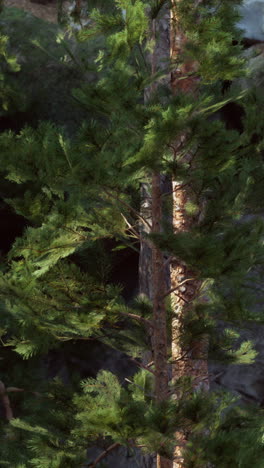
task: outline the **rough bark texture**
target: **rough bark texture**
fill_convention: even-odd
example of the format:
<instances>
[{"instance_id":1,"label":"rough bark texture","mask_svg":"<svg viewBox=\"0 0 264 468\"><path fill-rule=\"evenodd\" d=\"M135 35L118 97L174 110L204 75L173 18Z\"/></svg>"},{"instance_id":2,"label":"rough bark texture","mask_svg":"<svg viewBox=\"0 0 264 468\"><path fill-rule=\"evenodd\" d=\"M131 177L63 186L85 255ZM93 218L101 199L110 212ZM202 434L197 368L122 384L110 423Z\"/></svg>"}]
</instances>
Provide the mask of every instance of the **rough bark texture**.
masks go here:
<instances>
[{"instance_id":1,"label":"rough bark texture","mask_svg":"<svg viewBox=\"0 0 264 468\"><path fill-rule=\"evenodd\" d=\"M168 386L167 343L166 309L165 306L165 274L163 253L159 248L154 245L152 247L152 272L153 294L153 321L154 325L153 330L153 352L156 378L155 379L155 392L157 400L161 401L166 399L168 395ZM162 211L161 186L161 178L160 174L155 173L152 178L152 233L161 233Z\"/></svg>"},{"instance_id":2,"label":"rough bark texture","mask_svg":"<svg viewBox=\"0 0 264 468\"><path fill-rule=\"evenodd\" d=\"M145 223L140 223L140 233L141 239L140 246L139 269L139 293L143 295L152 300L153 296L152 277L152 250L148 243L144 241L144 234L150 234L150 229ZM152 213L151 194L151 188L150 184L142 183L141 186L141 209L140 213L142 217L147 220L151 226Z\"/></svg>"},{"instance_id":3,"label":"rough bark texture","mask_svg":"<svg viewBox=\"0 0 264 468\"><path fill-rule=\"evenodd\" d=\"M191 270L182 262L174 260L170 265L171 271L171 288L175 290L171 295L172 305L175 315L172 321L172 378L174 382L185 375L193 378L193 390L202 389L209 390L208 364L207 360L208 338L203 336L199 341L189 343L187 348L182 345L181 338L184 332L184 323L186 315L192 307L193 300L199 295L201 282ZM191 199L190 189L186 186L182 188L180 182L172 182L173 194L173 227L175 233L189 230L191 226L192 221L186 212L186 202ZM181 92L192 93L194 96L197 92L197 77L191 76L183 80L179 80L180 77L185 76L189 73L195 71L197 64L191 61L187 61L181 66L171 73L171 84L173 93ZM171 58L174 60L181 55L183 49L186 41L186 37L180 27L180 22L177 17L176 8L178 3L183 0L172 0L173 7L171 10L171 32L170 36L171 48ZM173 464L173 468L185 468L183 448L177 445L175 451L175 460ZM186 433L182 432L178 432L175 437L183 447L187 443L188 437ZM186 135L182 135L181 141L177 142L175 148L183 143ZM199 5L199 0L193 3ZM173 396L177 399L177 393Z\"/></svg>"},{"instance_id":4,"label":"rough bark texture","mask_svg":"<svg viewBox=\"0 0 264 468\"><path fill-rule=\"evenodd\" d=\"M175 315L172 321L172 379L175 383L179 378L186 376L193 378L193 391L200 389L209 390L208 362L207 357L208 344L208 340L206 336L190 343L186 347L182 345L181 338L184 333L185 322L185 318L192 306L193 300L197 298L201 286L201 282L189 268L183 262L171 261L171 288L176 290L171 295L171 301L173 310ZM190 225L185 209L186 203L188 199L188 190L177 190L177 183L173 181L173 224L174 232L184 231L188 229ZM175 450L175 460L172 468L185 468L183 451L182 447L178 445ZM176 438L183 447L187 443L188 437L184 432L176 432ZM178 397L176 392L174 398Z\"/></svg>"},{"instance_id":5,"label":"rough bark texture","mask_svg":"<svg viewBox=\"0 0 264 468\"><path fill-rule=\"evenodd\" d=\"M139 293L154 302L154 283L152 272L153 270L153 264L156 260L156 257L149 243L144 242L144 233L150 233L151 229L145 224L141 223L140 227L141 239L139 263ZM144 183L141 187L141 216L151 224L152 224L152 188L151 184ZM172 468L171 462L163 459L162 461L163 465L160 465L160 457L157 458L155 454L151 455L143 455L139 466L146 468L161 468ZM142 364L145 366L154 360L153 350L154 350L153 336L148 336L151 343L151 351L146 351L142 357ZM159 177L160 189L160 193L163 194L171 192L171 184L169 180L161 175ZM164 259L162 253L162 266L164 275L162 281L165 280L165 286L166 290L170 290L170 269L168 264L164 267ZM157 261L161 263L161 256L158 256ZM151 329L146 332L150 333ZM158 303L158 298L155 299Z\"/></svg>"},{"instance_id":6,"label":"rough bark texture","mask_svg":"<svg viewBox=\"0 0 264 468\"><path fill-rule=\"evenodd\" d=\"M159 401L160 400L167 397L168 385L167 344L166 327L165 304L161 297L169 287L170 283L169 278L169 266L165 267L163 254L159 249L144 242L144 233L155 232L160 232L161 228L162 212L162 193L170 191L170 183L166 178L159 174L154 174L152 178L152 187L150 183L141 184L141 214L152 226L152 230L142 223L140 227L141 239L139 266L139 293L149 298L153 303L153 319L155 323L155 330L151 338L150 336L152 351L145 353L142 359L144 366L154 359L156 374L155 393ZM161 18L157 18L152 25L151 35L155 42L155 53L147 58L151 64L153 73L159 69L163 69L169 59L169 10L167 7L162 9L161 14ZM148 466L151 468L172 468L172 462L159 456L155 457L147 456L143 457L141 466ZM154 87L145 88L144 100L147 102ZM161 79L162 83L169 83L169 76Z\"/></svg>"},{"instance_id":7,"label":"rough bark texture","mask_svg":"<svg viewBox=\"0 0 264 468\"><path fill-rule=\"evenodd\" d=\"M168 396L168 383L169 379L167 357L168 348L167 337L166 312L164 294L165 296L165 271L163 253L159 248L153 245L152 250L152 269L153 291L153 352L155 371L155 395L158 401L165 400ZM155 173L152 178L152 233L161 233L162 211L161 184L161 174ZM158 455L157 458L157 468L171 468L171 462Z\"/></svg>"}]
</instances>

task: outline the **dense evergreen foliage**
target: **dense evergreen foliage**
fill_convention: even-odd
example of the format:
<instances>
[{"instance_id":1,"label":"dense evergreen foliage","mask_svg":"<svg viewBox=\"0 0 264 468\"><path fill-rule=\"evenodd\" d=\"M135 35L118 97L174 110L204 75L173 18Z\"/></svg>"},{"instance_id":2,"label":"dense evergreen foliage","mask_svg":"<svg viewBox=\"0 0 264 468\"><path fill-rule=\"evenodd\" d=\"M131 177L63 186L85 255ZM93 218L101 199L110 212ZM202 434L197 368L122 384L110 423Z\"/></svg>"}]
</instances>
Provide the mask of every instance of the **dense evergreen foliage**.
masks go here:
<instances>
[{"instance_id":1,"label":"dense evergreen foliage","mask_svg":"<svg viewBox=\"0 0 264 468\"><path fill-rule=\"evenodd\" d=\"M192 336L210 333L212 358L238 363L252 362L256 354L250 342L241 343L232 326L250 320L264 320L248 306L249 296L244 293L246 285L254 303L254 289L249 288L251 272L263 263L263 224L260 201L263 196L263 164L262 147L264 122L260 120L261 97L256 100L256 91L243 92L236 87L222 94L222 80L231 80L246 73L240 40L242 35L236 28L238 0L205 0L195 9L193 0L185 0L179 9L179 18L190 39L179 60L197 60L200 92L198 98L179 93L174 97L169 88L159 82L161 72L152 77L149 65L146 61L147 51L153 47L148 37L149 19L162 14L167 1L115 0L115 8L109 13L98 8L91 11L89 27L81 29L75 36L81 41L100 41L96 65L92 62L86 66L97 74L97 79L73 91L74 98L83 106L93 111L93 118L87 118L76 137L70 138L52 123L42 122L37 129L26 127L17 135L10 131L0 133L0 173L6 192L4 200L29 223L2 261L0 276L1 313L0 320L2 361L0 466L13 468L42 467L59 468L87 466L87 448L97 444L104 449L114 443L172 456L175 432L180 429L191 434L186 456L188 467L203 467L209 460L216 467L263 467L263 410L254 408L241 408L225 393L191 394L188 375L179 382L182 397L157 403L153 395L154 379L153 368L140 370L127 381L121 382L112 373L101 370L96 377L81 380L75 372L68 379L50 378L43 363L48 352L69 343L73 350L80 340L97 340L127 353L138 361L150 344L144 327L151 327L152 303L140 297L126 305L118 286L110 281L113 252L109 253L108 240L112 240L112 251L127 248L138 250L139 194L140 183L148 180L150 171L157 170L192 187L193 199L188 208L195 219L201 215L200 206L204 207L202 221L187 233L173 234L171 226L165 223L162 236L148 236L167 253L180 258L198 272L204 284L207 302L198 297L187 319L185 342ZM225 122L210 117L229 102L238 100L244 110L243 133L226 129ZM2 72L0 89L2 106L12 105L10 87ZM153 79L158 86L148 103L144 103L143 92ZM188 138L177 154L172 151L173 143L184 132ZM219 319L231 324L220 337L215 326ZM4 49L7 40L2 36L0 53L11 63ZM182 160L187 151L193 155L188 164ZM168 301L168 330L173 312ZM177 65L168 63L166 72ZM248 221L244 215L254 213ZM146 5L151 7L147 16Z\"/></svg>"}]
</instances>

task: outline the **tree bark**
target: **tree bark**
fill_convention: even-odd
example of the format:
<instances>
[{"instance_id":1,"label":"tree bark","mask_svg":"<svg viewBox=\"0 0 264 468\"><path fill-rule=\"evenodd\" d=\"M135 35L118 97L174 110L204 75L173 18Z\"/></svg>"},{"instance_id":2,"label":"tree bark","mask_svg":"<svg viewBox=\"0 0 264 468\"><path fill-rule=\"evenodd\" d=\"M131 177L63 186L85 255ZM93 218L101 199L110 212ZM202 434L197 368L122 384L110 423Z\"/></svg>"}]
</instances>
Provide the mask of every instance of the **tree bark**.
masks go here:
<instances>
[{"instance_id":1,"label":"tree bark","mask_svg":"<svg viewBox=\"0 0 264 468\"><path fill-rule=\"evenodd\" d=\"M151 351L145 353L142 360L144 365L147 365L150 361L154 360L155 378L155 395L158 401L168 398L168 390L169 372L167 360L168 345L167 340L167 332L166 315L164 293L170 287L169 276L169 265L165 266L163 253L153 244L151 248L144 240L144 233L155 232L161 232L161 224L163 216L162 201L162 193L169 191L168 182L160 173L154 173L150 179L150 183L145 183L141 185L141 215L150 222L152 228L150 229L145 225L141 224L140 228L141 236L141 240L139 266L139 293L149 298L153 304L153 335L149 337L151 344ZM166 59L169 60L169 10L164 8L163 11L162 19L153 20L151 26L151 38L155 44L155 50L148 59L151 64L152 74L166 66ZM157 466L157 468L172 468L172 462L158 455L152 458L152 467ZM146 104L155 88L155 83L145 90L144 100ZM143 465L150 461L150 457L146 457L143 461ZM169 76L161 79L169 84Z\"/></svg>"},{"instance_id":2,"label":"tree bark","mask_svg":"<svg viewBox=\"0 0 264 468\"><path fill-rule=\"evenodd\" d=\"M163 253L155 247L151 248L146 243L141 242L139 269L140 293L146 295L153 303L154 333L152 337L153 356L146 354L143 358L145 365L154 358L156 374L155 390L157 399L160 401L167 397L168 382L167 347L165 304L162 298L162 292L169 289L175 290L171 294L171 301L175 316L172 321L172 379L175 383L180 377L189 376L193 378L193 392L199 388L208 390L209 384L207 362L208 339L205 335L197 342L192 342L188 350L181 345L181 337L184 330L184 320L200 291L202 281L182 262L173 260L165 268ZM170 56L173 61L181 55L186 39L178 20L175 7L181 0L174 0L170 13L162 17L162 23L152 25L152 36L160 50L155 49L156 56L151 57L153 74L166 55L165 49L170 50ZM141 191L142 198L141 209L142 215L150 221L152 217L152 232L160 232L161 228L162 212L161 195L164 191L161 174L152 174L152 189L149 184L142 184ZM172 215L174 232L189 230L193 221L186 213L186 202L191 199L191 192L189 187L183 187L181 183L172 180L173 211ZM192 75L182 81L178 79L193 72L197 69L197 64L191 61L187 61L171 73L170 82L173 93L182 92L196 94L198 80L196 76ZM175 434L177 445L175 449L174 462L157 455L157 468L185 468L183 447L188 442L188 437L182 430ZM157 42L156 28L159 27L159 31L166 31L166 22L170 30L168 39L160 36ZM183 134L180 141L175 142L176 153L178 147L183 144L187 136ZM150 96L151 89L147 89L145 93L145 103ZM141 235L147 228L141 225ZM177 398L180 396L174 393L173 398ZM199 5L199 0L193 3ZM183 281L185 285L179 286Z\"/></svg>"},{"instance_id":3,"label":"tree bark","mask_svg":"<svg viewBox=\"0 0 264 468\"><path fill-rule=\"evenodd\" d=\"M166 312L165 295L167 289L166 284L166 270L163 253L158 247L153 244L152 249L152 273L153 303L153 333L152 340L153 358L155 373L155 393L156 401L160 402L167 399L169 394L169 376L168 353L167 320ZM152 233L159 233L163 231L161 225L163 218L163 208L162 203L163 185L164 179L160 173L154 173L152 177ZM173 468L172 461L157 454L156 464L157 468Z\"/></svg>"},{"instance_id":4,"label":"tree bark","mask_svg":"<svg viewBox=\"0 0 264 468\"><path fill-rule=\"evenodd\" d=\"M162 251L153 244L152 253L152 271L153 293L153 352L155 372L155 395L158 402L168 399L169 388L168 386L169 380L167 329L167 322L165 302L165 297L166 288L164 258ZM162 220L161 175L154 172L152 179L152 233L160 233ZM172 468L172 462L159 455L157 457L157 468Z\"/></svg>"},{"instance_id":5,"label":"tree bark","mask_svg":"<svg viewBox=\"0 0 264 468\"><path fill-rule=\"evenodd\" d=\"M170 266L170 270L171 288L175 291L171 293L171 299L174 315L172 322L172 379L175 383L181 377L187 376L192 378L192 390L195 391L199 389L208 390L209 388L208 365L207 361L208 339L205 335L198 340L193 340L187 349L182 345L181 338L184 332L185 320L186 314L192 309L194 300L198 297L201 286L201 282L195 273L188 268L183 262L174 260ZM183 188L180 182L172 181L173 201L173 229L175 233L187 231L191 228L192 220L186 211L186 202L191 199L190 187L186 186ZM171 85L174 95L178 92L190 93L196 96L198 79L194 74L183 80L178 79L197 69L197 64L191 61L187 61L171 73ZM186 37L180 25L180 20L177 16L177 4L185 0L172 0L170 40L171 48L171 59L174 60L181 55L186 42ZM177 442L181 443L175 447L173 468L185 468L184 453L184 447L188 440L188 435L182 431L176 433ZM181 141L176 142L175 147L176 152L178 147L185 142L186 135L182 135ZM200 0L194 0L194 6L198 6ZM176 393L173 398L180 397ZM180 286L178 285L184 281L184 285Z\"/></svg>"}]
</instances>

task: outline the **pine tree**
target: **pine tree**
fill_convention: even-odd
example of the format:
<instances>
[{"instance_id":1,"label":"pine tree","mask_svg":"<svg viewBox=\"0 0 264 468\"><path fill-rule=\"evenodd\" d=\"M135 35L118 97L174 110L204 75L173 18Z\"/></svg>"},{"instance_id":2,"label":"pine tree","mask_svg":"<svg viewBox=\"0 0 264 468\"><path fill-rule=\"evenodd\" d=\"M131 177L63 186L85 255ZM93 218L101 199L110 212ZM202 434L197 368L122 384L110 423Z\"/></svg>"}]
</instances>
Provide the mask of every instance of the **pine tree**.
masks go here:
<instances>
[{"instance_id":1,"label":"pine tree","mask_svg":"<svg viewBox=\"0 0 264 468\"><path fill-rule=\"evenodd\" d=\"M233 466L248 467L251 459L259 467L263 456L261 409L258 415L234 405L228 395L193 391L193 375L180 375L180 379L169 381L169 348L164 341L157 342L162 333L171 334L171 323L175 312L169 302L170 290L165 291L164 255L194 272L200 287L185 313L180 346L185 351L209 334L212 351L231 362L251 362L255 354L247 341L230 352L231 344L238 338L230 326L219 340L216 324L218 318L236 323L242 320L264 320L246 307L246 298L241 292L248 279L248 273L263 260L263 221L258 217L246 222L242 215L255 208L254 193L262 194L263 163L261 153L263 124L256 111L262 103L256 103L254 93L244 94L237 88L222 96L221 81L243 75L245 68L240 45L232 46L232 39L241 37L235 27L237 1L223 1L220 7L215 0L205 0L195 8L191 0L180 4L181 25L188 39L181 50L181 56L161 70L150 69L146 56L154 50L156 38L149 38L150 21L153 26L166 1L116 0L112 15L96 9L91 12L89 26L77 33L79 40L101 41L96 62L97 80L73 91L75 100L93 112L93 118L84 122L78 135L71 139L51 123L41 123L36 131L28 127L16 135L9 131L0 135L0 168L7 192L4 200L31 224L12 247L0 274L2 351L5 357L4 376L0 392L6 419L1 421L1 466L20 467L73 467L90 465L85 451L99 439L105 451L89 466L98 466L110 451L123 444L132 450L138 446L147 453L158 452L158 463L170 463L181 440L175 440L175 434L184 433L186 440L183 463L185 467L204 467L209 461L218 467ZM95 378L84 379L80 388L75 378L67 385L59 380L45 381L40 374L39 357L66 342L74 343L83 340L95 339L127 352L142 368L123 386L115 375L102 370ZM147 224L150 233L141 235L153 251L153 302L138 296L132 305L126 305L120 296L120 291L105 274L106 239L114 239L118 248L138 248L139 223ZM162 212L173 208L168 194L161 194L161 174L171 178L177 188L187 186L191 196L184 208L192 221L187 231L175 231ZM197 99L179 88L176 94L160 79L188 59L196 64ZM223 122L208 118L227 103L239 99L245 111L244 133L227 130ZM152 177L152 224L140 214L140 184L149 182L150 173ZM140 364L139 358L152 346L154 365ZM189 79L194 72L186 67L177 78L178 82ZM153 88L149 99L144 103L145 87ZM251 443L240 448L240 438ZM83 261L87 268L83 271L80 266Z\"/></svg>"}]
</instances>

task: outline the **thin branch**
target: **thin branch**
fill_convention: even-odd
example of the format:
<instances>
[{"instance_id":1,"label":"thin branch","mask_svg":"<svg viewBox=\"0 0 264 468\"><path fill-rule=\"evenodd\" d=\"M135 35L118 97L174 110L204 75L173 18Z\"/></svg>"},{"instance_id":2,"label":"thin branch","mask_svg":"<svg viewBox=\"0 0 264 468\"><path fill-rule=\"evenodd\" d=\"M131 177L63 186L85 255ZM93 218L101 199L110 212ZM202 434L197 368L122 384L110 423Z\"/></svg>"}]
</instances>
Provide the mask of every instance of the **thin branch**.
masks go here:
<instances>
[{"instance_id":1,"label":"thin branch","mask_svg":"<svg viewBox=\"0 0 264 468\"><path fill-rule=\"evenodd\" d=\"M152 366L153 364L154 366L154 361L149 362L146 366L148 368Z\"/></svg>"},{"instance_id":2,"label":"thin branch","mask_svg":"<svg viewBox=\"0 0 264 468\"><path fill-rule=\"evenodd\" d=\"M92 468L96 467L96 466L101 460L107 456L109 452L119 447L121 444L116 442L110 446L102 453L90 464L88 466Z\"/></svg>"},{"instance_id":3,"label":"thin branch","mask_svg":"<svg viewBox=\"0 0 264 468\"><path fill-rule=\"evenodd\" d=\"M173 256L169 256L165 261L164 263L164 267L165 267L175 258Z\"/></svg>"},{"instance_id":4,"label":"thin branch","mask_svg":"<svg viewBox=\"0 0 264 468\"><path fill-rule=\"evenodd\" d=\"M13 387L7 387L6 390L7 393L12 392L24 392L25 390L21 388Z\"/></svg>"},{"instance_id":5,"label":"thin branch","mask_svg":"<svg viewBox=\"0 0 264 468\"><path fill-rule=\"evenodd\" d=\"M57 265L56 265L61 275L62 279L63 282L65 286L67 291L66 293L67 297L70 297L68 298L72 301L76 299L71 296L71 294L70 289L65 279L65 277L63 273L63 271L60 264L58 262Z\"/></svg>"},{"instance_id":6,"label":"thin branch","mask_svg":"<svg viewBox=\"0 0 264 468\"><path fill-rule=\"evenodd\" d=\"M96 341L99 339L96 337L85 337L75 336L71 337L61 336L59 337L55 337L57 338L65 341L68 340L77 340L92 341Z\"/></svg>"},{"instance_id":7,"label":"thin branch","mask_svg":"<svg viewBox=\"0 0 264 468\"><path fill-rule=\"evenodd\" d=\"M135 238L140 239L140 235L136 230L134 227L134 226L131 225L127 219L123 214L122 212L121 215L125 221L128 226L129 230L134 234L134 237L137 237Z\"/></svg>"},{"instance_id":8,"label":"thin branch","mask_svg":"<svg viewBox=\"0 0 264 468\"><path fill-rule=\"evenodd\" d=\"M146 319L143 317L136 314L129 313L120 311L115 311L113 312L117 312L117 313L128 317L136 320L140 321L146 325L147 325L153 328L154 325L153 324L150 320Z\"/></svg>"},{"instance_id":9,"label":"thin branch","mask_svg":"<svg viewBox=\"0 0 264 468\"><path fill-rule=\"evenodd\" d=\"M129 359L139 366L141 368L146 370L150 372L154 375L155 375L155 372L153 371L149 368L150 366L149 367L144 365L141 363L137 361L134 358L130 357Z\"/></svg>"},{"instance_id":10,"label":"thin branch","mask_svg":"<svg viewBox=\"0 0 264 468\"><path fill-rule=\"evenodd\" d=\"M170 360L170 364L177 363L175 362L181 361L185 361L183 360L189 361L190 357L189 354L193 352L199 345L198 343L197 345L193 346L185 351L181 356L176 359ZM193 358L192 356L191 359L192 361L197 360L203 360L204 358L200 356ZM223 373L222 371L219 375L217 374L216 378ZM188 359L185 359L186 358Z\"/></svg>"},{"instance_id":11,"label":"thin branch","mask_svg":"<svg viewBox=\"0 0 264 468\"><path fill-rule=\"evenodd\" d=\"M191 351L191 349L188 349L186 352L176 359L168 361L171 363L169 364L173 364L179 361L185 360L186 356L187 358L188 356Z\"/></svg>"},{"instance_id":12,"label":"thin branch","mask_svg":"<svg viewBox=\"0 0 264 468\"><path fill-rule=\"evenodd\" d=\"M179 294L174 292L175 296L176 296L180 299L187 304L189 304L189 303L184 297Z\"/></svg>"},{"instance_id":13,"label":"thin branch","mask_svg":"<svg viewBox=\"0 0 264 468\"><path fill-rule=\"evenodd\" d=\"M106 194L122 204L132 212L145 224L151 229L151 226L145 218L141 216L141 214L130 205L124 201L110 193L109 192L109 191L104 188L103 189L103 190Z\"/></svg>"},{"instance_id":14,"label":"thin branch","mask_svg":"<svg viewBox=\"0 0 264 468\"><path fill-rule=\"evenodd\" d=\"M73 229L63 225L62 224L61 229L62 229L78 235L82 238L82 239L87 240L87 236L84 235Z\"/></svg>"},{"instance_id":15,"label":"thin branch","mask_svg":"<svg viewBox=\"0 0 264 468\"><path fill-rule=\"evenodd\" d=\"M173 190L169 192L163 193L162 196L163 197L169 196L178 191L180 191L186 187L189 186L191 181L190 181L186 183L178 186Z\"/></svg>"},{"instance_id":16,"label":"thin branch","mask_svg":"<svg viewBox=\"0 0 264 468\"><path fill-rule=\"evenodd\" d=\"M178 285L175 287L166 292L162 298L164 298L174 292L182 286L187 282L195 280L195 278L188 278L186 279ZM187 302L186 300L185 302Z\"/></svg>"},{"instance_id":17,"label":"thin branch","mask_svg":"<svg viewBox=\"0 0 264 468\"><path fill-rule=\"evenodd\" d=\"M213 374L209 374L210 383L211 382L216 381L216 379L217 379L223 375L224 375L225 372L223 371L220 372L215 375Z\"/></svg>"},{"instance_id":18,"label":"thin branch","mask_svg":"<svg viewBox=\"0 0 264 468\"><path fill-rule=\"evenodd\" d=\"M153 394L149 394L145 393L145 390L144 388L138 385L132 381L127 378L123 379L133 385L134 385L140 389L144 392L144 395L148 396L152 398L158 398Z\"/></svg>"},{"instance_id":19,"label":"thin branch","mask_svg":"<svg viewBox=\"0 0 264 468\"><path fill-rule=\"evenodd\" d=\"M3 382L1 380L0 382L0 398L4 407L5 411L5 415L8 422L9 421L14 418L9 396L7 395L7 391L5 386Z\"/></svg>"},{"instance_id":20,"label":"thin branch","mask_svg":"<svg viewBox=\"0 0 264 468\"><path fill-rule=\"evenodd\" d=\"M69 246L73 247L76 245L74 244L83 243L80 241L76 241L73 243L71 243L57 246L48 248L49 249L40 250L29 247L22 247L21 251L22 250L30 250L38 253L41 254L54 250L54 249L65 248L69 247Z\"/></svg>"},{"instance_id":21,"label":"thin branch","mask_svg":"<svg viewBox=\"0 0 264 468\"><path fill-rule=\"evenodd\" d=\"M12 392L24 392L31 393L36 396L41 397L46 397L45 395L40 393L40 392L30 390L26 390L22 388L14 387L7 387L6 390L7 393Z\"/></svg>"}]
</instances>

